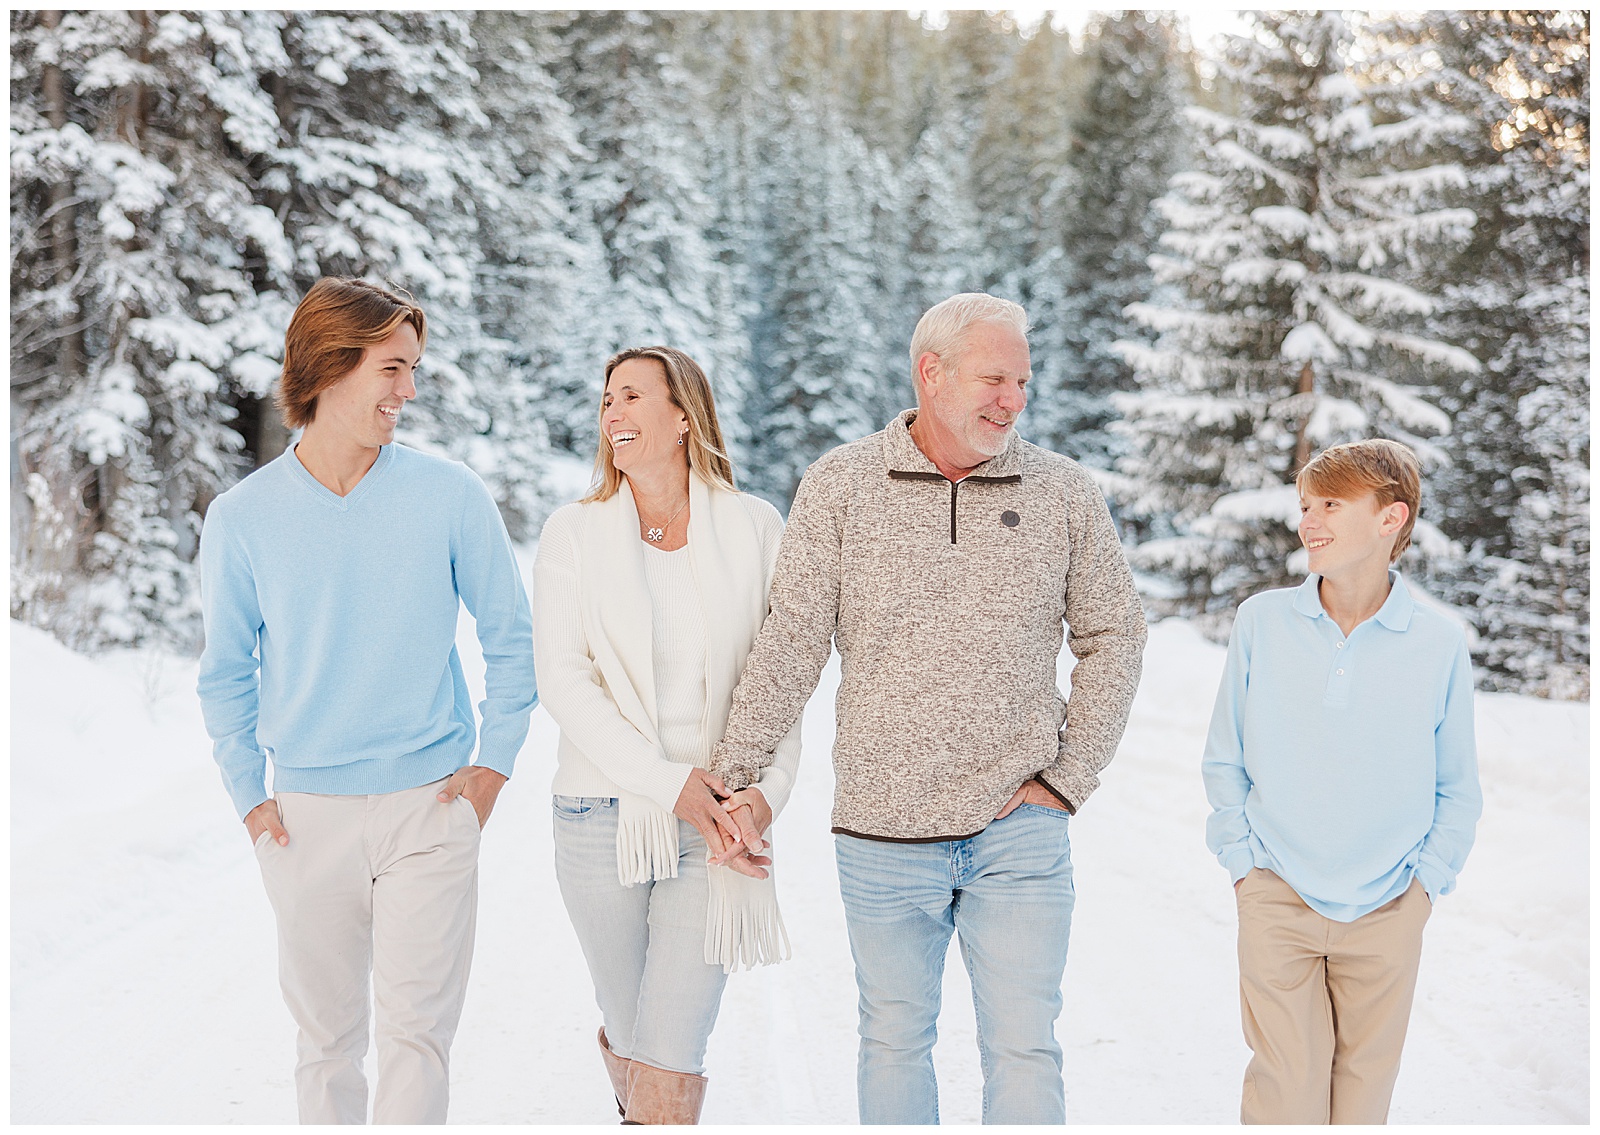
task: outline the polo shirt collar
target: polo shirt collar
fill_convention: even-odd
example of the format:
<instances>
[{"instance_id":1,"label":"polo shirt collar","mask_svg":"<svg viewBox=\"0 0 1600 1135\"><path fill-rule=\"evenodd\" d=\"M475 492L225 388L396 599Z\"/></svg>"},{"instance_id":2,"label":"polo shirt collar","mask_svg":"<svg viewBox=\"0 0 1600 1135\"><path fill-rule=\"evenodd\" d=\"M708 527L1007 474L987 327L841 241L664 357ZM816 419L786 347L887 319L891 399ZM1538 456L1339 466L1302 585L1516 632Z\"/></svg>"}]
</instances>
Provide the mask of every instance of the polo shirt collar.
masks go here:
<instances>
[{"instance_id":1,"label":"polo shirt collar","mask_svg":"<svg viewBox=\"0 0 1600 1135\"><path fill-rule=\"evenodd\" d=\"M909 433L909 427L918 414L916 408L903 411L890 421L885 431L886 438L885 453L887 467L891 471L941 474L931 460L923 453ZM1015 475L1021 471L1021 436L1014 430L1002 452L973 469L969 477L998 477Z\"/></svg>"},{"instance_id":2,"label":"polo shirt collar","mask_svg":"<svg viewBox=\"0 0 1600 1135\"><path fill-rule=\"evenodd\" d=\"M1390 584L1389 595L1373 618L1388 629L1399 632L1407 630L1416 604L1399 573L1391 568L1388 573ZM1321 576L1312 572L1297 590L1293 606L1297 612L1311 618L1326 617L1326 613L1320 601L1319 588Z\"/></svg>"}]
</instances>

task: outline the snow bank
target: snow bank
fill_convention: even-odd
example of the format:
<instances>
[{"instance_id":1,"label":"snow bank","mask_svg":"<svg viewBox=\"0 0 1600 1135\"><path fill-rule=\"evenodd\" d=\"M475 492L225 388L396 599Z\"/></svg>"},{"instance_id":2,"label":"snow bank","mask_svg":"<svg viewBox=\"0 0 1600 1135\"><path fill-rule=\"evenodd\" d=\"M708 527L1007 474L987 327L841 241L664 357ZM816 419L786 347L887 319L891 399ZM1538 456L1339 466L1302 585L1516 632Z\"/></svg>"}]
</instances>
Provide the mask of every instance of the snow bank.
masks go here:
<instances>
[{"instance_id":1,"label":"snow bank","mask_svg":"<svg viewBox=\"0 0 1600 1135\"><path fill-rule=\"evenodd\" d=\"M194 698L195 663L144 651L88 661L27 626L12 624L12 1121L17 1122L293 1122L293 1031L276 989L273 923L251 852L221 788ZM1238 1032L1231 891L1203 842L1204 801L1197 761L1223 654L1180 620L1154 626L1128 738L1099 791L1073 824L1078 903L1061 1020L1070 1116L1074 1122L1233 1123L1246 1053ZM1486 810L1474 856L1429 925L1417 1005L1392 1115L1396 1122L1586 1122L1588 1118L1588 706L1480 694L1478 717ZM598 1022L586 971L552 879L547 792L556 728L542 709L483 843L480 930L471 991L454 1055L455 1122L616 1123L593 1038ZM827 829L835 658L808 710L801 780L776 836L780 893L795 960L732 978L709 1055L708 1123L854 1123L855 993ZM980 1083L968 984L956 953L951 956L937 1057L945 1122L977 1122ZM461 642L469 675L482 672L467 620Z\"/></svg>"}]
</instances>

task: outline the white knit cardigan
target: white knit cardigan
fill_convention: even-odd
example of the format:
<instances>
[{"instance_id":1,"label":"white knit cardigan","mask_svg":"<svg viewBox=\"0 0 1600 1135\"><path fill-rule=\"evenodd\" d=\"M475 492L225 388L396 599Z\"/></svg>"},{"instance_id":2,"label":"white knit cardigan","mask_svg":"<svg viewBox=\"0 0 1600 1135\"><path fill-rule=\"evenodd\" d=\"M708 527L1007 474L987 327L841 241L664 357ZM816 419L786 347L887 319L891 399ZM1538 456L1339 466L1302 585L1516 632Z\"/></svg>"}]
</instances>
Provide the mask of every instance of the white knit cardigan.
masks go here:
<instances>
[{"instance_id":1,"label":"white knit cardigan","mask_svg":"<svg viewBox=\"0 0 1600 1135\"><path fill-rule=\"evenodd\" d=\"M671 811L693 766L667 759L656 729L652 608L632 491L625 477L620 491L607 501L569 504L556 511L545 524L533 570L534 646L539 698L561 728L553 793L619 798L618 877L624 885L677 876L677 821ZM758 498L717 488L691 473L688 551L707 636L705 750L723 734L738 676L767 614L767 596L784 525L775 508ZM711 867L705 958L726 970L787 959L790 950L771 878L755 880L724 867ZM758 783L775 817L788 799L798 764L800 724L796 722Z\"/></svg>"}]
</instances>

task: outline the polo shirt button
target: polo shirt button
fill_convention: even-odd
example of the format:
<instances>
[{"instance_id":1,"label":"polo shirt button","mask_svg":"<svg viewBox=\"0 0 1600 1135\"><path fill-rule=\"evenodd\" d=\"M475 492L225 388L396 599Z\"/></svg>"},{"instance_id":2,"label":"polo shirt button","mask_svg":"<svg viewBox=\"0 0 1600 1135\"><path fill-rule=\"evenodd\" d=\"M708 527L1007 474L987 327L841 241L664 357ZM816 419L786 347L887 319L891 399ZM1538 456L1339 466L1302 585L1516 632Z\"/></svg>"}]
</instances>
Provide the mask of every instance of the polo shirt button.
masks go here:
<instances>
[{"instance_id":1,"label":"polo shirt button","mask_svg":"<svg viewBox=\"0 0 1600 1135\"><path fill-rule=\"evenodd\" d=\"M1337 675L1341 676L1346 672L1341 668L1336 671Z\"/></svg>"},{"instance_id":2,"label":"polo shirt button","mask_svg":"<svg viewBox=\"0 0 1600 1135\"><path fill-rule=\"evenodd\" d=\"M1337 648L1342 649L1344 648L1345 644L1343 641L1337 643Z\"/></svg>"}]
</instances>

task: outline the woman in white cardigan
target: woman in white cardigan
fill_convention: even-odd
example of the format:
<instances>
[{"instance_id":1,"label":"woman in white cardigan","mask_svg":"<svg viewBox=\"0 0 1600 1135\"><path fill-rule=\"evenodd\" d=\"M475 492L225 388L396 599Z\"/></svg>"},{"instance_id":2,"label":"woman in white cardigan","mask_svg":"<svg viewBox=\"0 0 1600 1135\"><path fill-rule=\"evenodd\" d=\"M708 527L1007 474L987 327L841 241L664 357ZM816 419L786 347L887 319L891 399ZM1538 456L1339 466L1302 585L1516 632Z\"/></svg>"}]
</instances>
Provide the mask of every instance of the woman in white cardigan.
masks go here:
<instances>
[{"instance_id":1,"label":"woman in white cardigan","mask_svg":"<svg viewBox=\"0 0 1600 1135\"><path fill-rule=\"evenodd\" d=\"M557 877L590 970L604 1021L598 1040L625 1123L697 1123L706 1085L702 1061L728 973L741 966L784 960L789 949L762 847L741 847L733 812L748 807L747 830L762 831L787 800L799 754L798 723L757 785L731 796L705 766L725 726L734 686L764 618L783 522L771 504L735 490L708 380L691 358L669 347L622 350L606 364L595 487L585 499L555 511L544 527L534 569L534 648L540 699L561 728L553 806Z\"/></svg>"}]
</instances>

